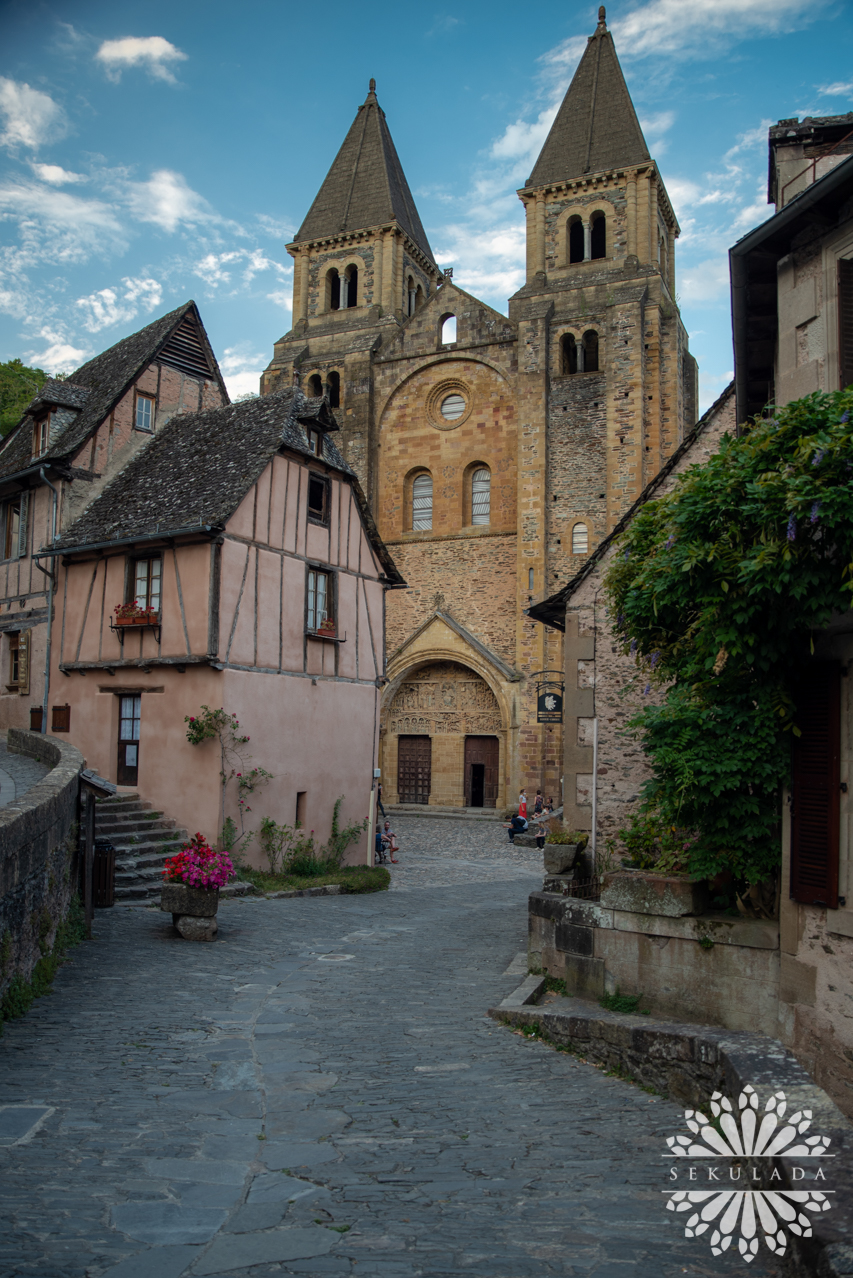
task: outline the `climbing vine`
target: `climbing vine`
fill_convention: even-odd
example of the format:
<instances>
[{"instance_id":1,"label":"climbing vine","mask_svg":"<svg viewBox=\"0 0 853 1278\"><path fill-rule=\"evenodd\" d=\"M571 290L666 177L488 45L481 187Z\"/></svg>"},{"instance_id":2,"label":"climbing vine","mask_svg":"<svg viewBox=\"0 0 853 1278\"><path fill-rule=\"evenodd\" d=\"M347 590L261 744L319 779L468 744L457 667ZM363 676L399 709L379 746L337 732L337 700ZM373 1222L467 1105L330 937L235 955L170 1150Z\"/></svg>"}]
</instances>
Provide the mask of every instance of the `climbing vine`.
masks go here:
<instances>
[{"instance_id":1,"label":"climbing vine","mask_svg":"<svg viewBox=\"0 0 853 1278\"><path fill-rule=\"evenodd\" d=\"M776 410L737 438L725 436L716 455L687 471L671 494L643 506L618 542L604 583L619 637L636 662L645 695L656 685L665 690L661 704L647 706L632 720L653 766L640 808L664 824L697 832L688 852L691 872L709 877L724 869L753 884L770 875L779 863L780 788L789 778L791 735L795 732L796 670L813 652L812 632L824 627L833 613L848 611L853 599L853 390L828 394L817 393Z\"/></svg>"},{"instance_id":2,"label":"climbing vine","mask_svg":"<svg viewBox=\"0 0 853 1278\"><path fill-rule=\"evenodd\" d=\"M245 816L252 810L249 802L250 796L272 779L272 774L260 767L248 767L250 756L245 750L251 738L243 733L238 718L221 708L214 709L202 704L200 715L185 717L187 740L194 745L201 745L205 740L217 739L219 743L221 791L220 800L220 845L233 856L241 854L240 844L246 845L253 833L245 827ZM225 815L226 793L229 783L236 780L238 814L240 823L239 835L233 818Z\"/></svg>"}]
</instances>

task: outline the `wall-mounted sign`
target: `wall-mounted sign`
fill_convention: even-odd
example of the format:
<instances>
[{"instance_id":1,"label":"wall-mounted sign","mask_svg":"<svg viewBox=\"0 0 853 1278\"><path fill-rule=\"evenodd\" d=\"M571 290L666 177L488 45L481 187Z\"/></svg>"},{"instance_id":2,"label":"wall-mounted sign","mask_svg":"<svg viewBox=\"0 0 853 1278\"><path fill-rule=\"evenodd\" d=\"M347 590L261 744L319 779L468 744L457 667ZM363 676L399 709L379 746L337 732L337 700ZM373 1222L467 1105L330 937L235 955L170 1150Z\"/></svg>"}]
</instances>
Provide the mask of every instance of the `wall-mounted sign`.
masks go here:
<instances>
[{"instance_id":1,"label":"wall-mounted sign","mask_svg":"<svg viewBox=\"0 0 853 1278\"><path fill-rule=\"evenodd\" d=\"M546 688L539 691L537 699L537 722L542 723L563 723L563 696L558 687L550 689Z\"/></svg>"},{"instance_id":2,"label":"wall-mounted sign","mask_svg":"<svg viewBox=\"0 0 853 1278\"><path fill-rule=\"evenodd\" d=\"M545 670L532 673L530 677L536 679L537 705L537 722L542 723L554 723L563 724L563 704L565 685L563 681L563 672L559 670Z\"/></svg>"}]
</instances>

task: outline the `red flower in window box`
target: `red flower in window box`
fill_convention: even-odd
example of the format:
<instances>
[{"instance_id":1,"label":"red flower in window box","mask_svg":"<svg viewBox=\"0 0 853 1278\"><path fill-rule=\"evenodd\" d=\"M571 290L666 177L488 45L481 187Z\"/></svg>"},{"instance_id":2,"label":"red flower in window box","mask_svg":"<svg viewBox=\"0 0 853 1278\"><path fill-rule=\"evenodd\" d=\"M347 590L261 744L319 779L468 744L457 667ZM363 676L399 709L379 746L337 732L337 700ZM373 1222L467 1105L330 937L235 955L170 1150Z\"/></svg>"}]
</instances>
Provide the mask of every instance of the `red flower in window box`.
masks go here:
<instances>
[{"instance_id":1,"label":"red flower in window box","mask_svg":"<svg viewBox=\"0 0 853 1278\"><path fill-rule=\"evenodd\" d=\"M332 637L336 637L336 626L333 618L326 616L323 619L317 631L318 634Z\"/></svg>"},{"instance_id":2,"label":"red flower in window box","mask_svg":"<svg viewBox=\"0 0 853 1278\"><path fill-rule=\"evenodd\" d=\"M157 610L151 607L142 608L134 602L130 602L116 606L115 610L115 626L142 625L157 625L159 618L159 614Z\"/></svg>"}]
</instances>

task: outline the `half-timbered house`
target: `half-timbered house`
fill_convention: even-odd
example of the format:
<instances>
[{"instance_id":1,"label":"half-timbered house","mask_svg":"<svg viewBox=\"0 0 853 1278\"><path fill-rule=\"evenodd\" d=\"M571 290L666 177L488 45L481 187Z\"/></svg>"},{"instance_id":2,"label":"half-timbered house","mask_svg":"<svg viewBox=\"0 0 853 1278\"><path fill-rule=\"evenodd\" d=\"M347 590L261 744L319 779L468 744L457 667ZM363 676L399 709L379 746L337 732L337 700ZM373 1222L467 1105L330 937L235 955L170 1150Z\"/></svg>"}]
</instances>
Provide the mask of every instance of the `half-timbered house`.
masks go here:
<instances>
[{"instance_id":1,"label":"half-timbered house","mask_svg":"<svg viewBox=\"0 0 853 1278\"><path fill-rule=\"evenodd\" d=\"M105 351L63 380L48 379L0 450L0 729L19 727L63 731L63 711L48 717L50 648L53 603L48 563L40 556L133 456L148 444L160 428L176 414L229 403L228 395L194 301L190 301Z\"/></svg>"},{"instance_id":2,"label":"half-timbered house","mask_svg":"<svg viewBox=\"0 0 853 1278\"><path fill-rule=\"evenodd\" d=\"M173 418L47 550L58 583L51 674L55 697L65 703L69 736L100 774L132 787L186 827L216 838L221 824L220 754L216 741L190 745L185 720L207 706L235 714L248 737L246 767L263 767L273 777L253 799L253 823L265 815L292 826L298 818L322 840L329 836L334 802L343 795L340 819L346 825L368 815L378 743L380 688L384 679L384 590L405 584L377 533L359 483L332 440L337 424L325 397L309 398L294 387L270 396ZM226 816L238 818L236 787L227 786ZM122 624L117 609L136 613L133 624ZM363 860L365 840L350 855Z\"/></svg>"}]
</instances>

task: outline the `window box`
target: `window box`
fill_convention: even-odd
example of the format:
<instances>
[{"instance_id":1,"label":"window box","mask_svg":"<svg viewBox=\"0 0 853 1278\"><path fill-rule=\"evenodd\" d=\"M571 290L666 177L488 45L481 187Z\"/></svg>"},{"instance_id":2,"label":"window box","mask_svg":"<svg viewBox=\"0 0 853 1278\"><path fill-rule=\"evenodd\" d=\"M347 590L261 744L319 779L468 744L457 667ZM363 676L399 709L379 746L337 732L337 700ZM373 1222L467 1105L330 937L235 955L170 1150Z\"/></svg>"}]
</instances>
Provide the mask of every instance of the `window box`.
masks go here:
<instances>
[{"instance_id":1,"label":"window box","mask_svg":"<svg viewBox=\"0 0 853 1278\"><path fill-rule=\"evenodd\" d=\"M134 602L116 606L114 620L110 624L110 628L117 634L119 641L123 647L125 632L131 628L141 629L150 628L155 630L157 642L160 642L160 615L158 610L150 607L143 608Z\"/></svg>"}]
</instances>

